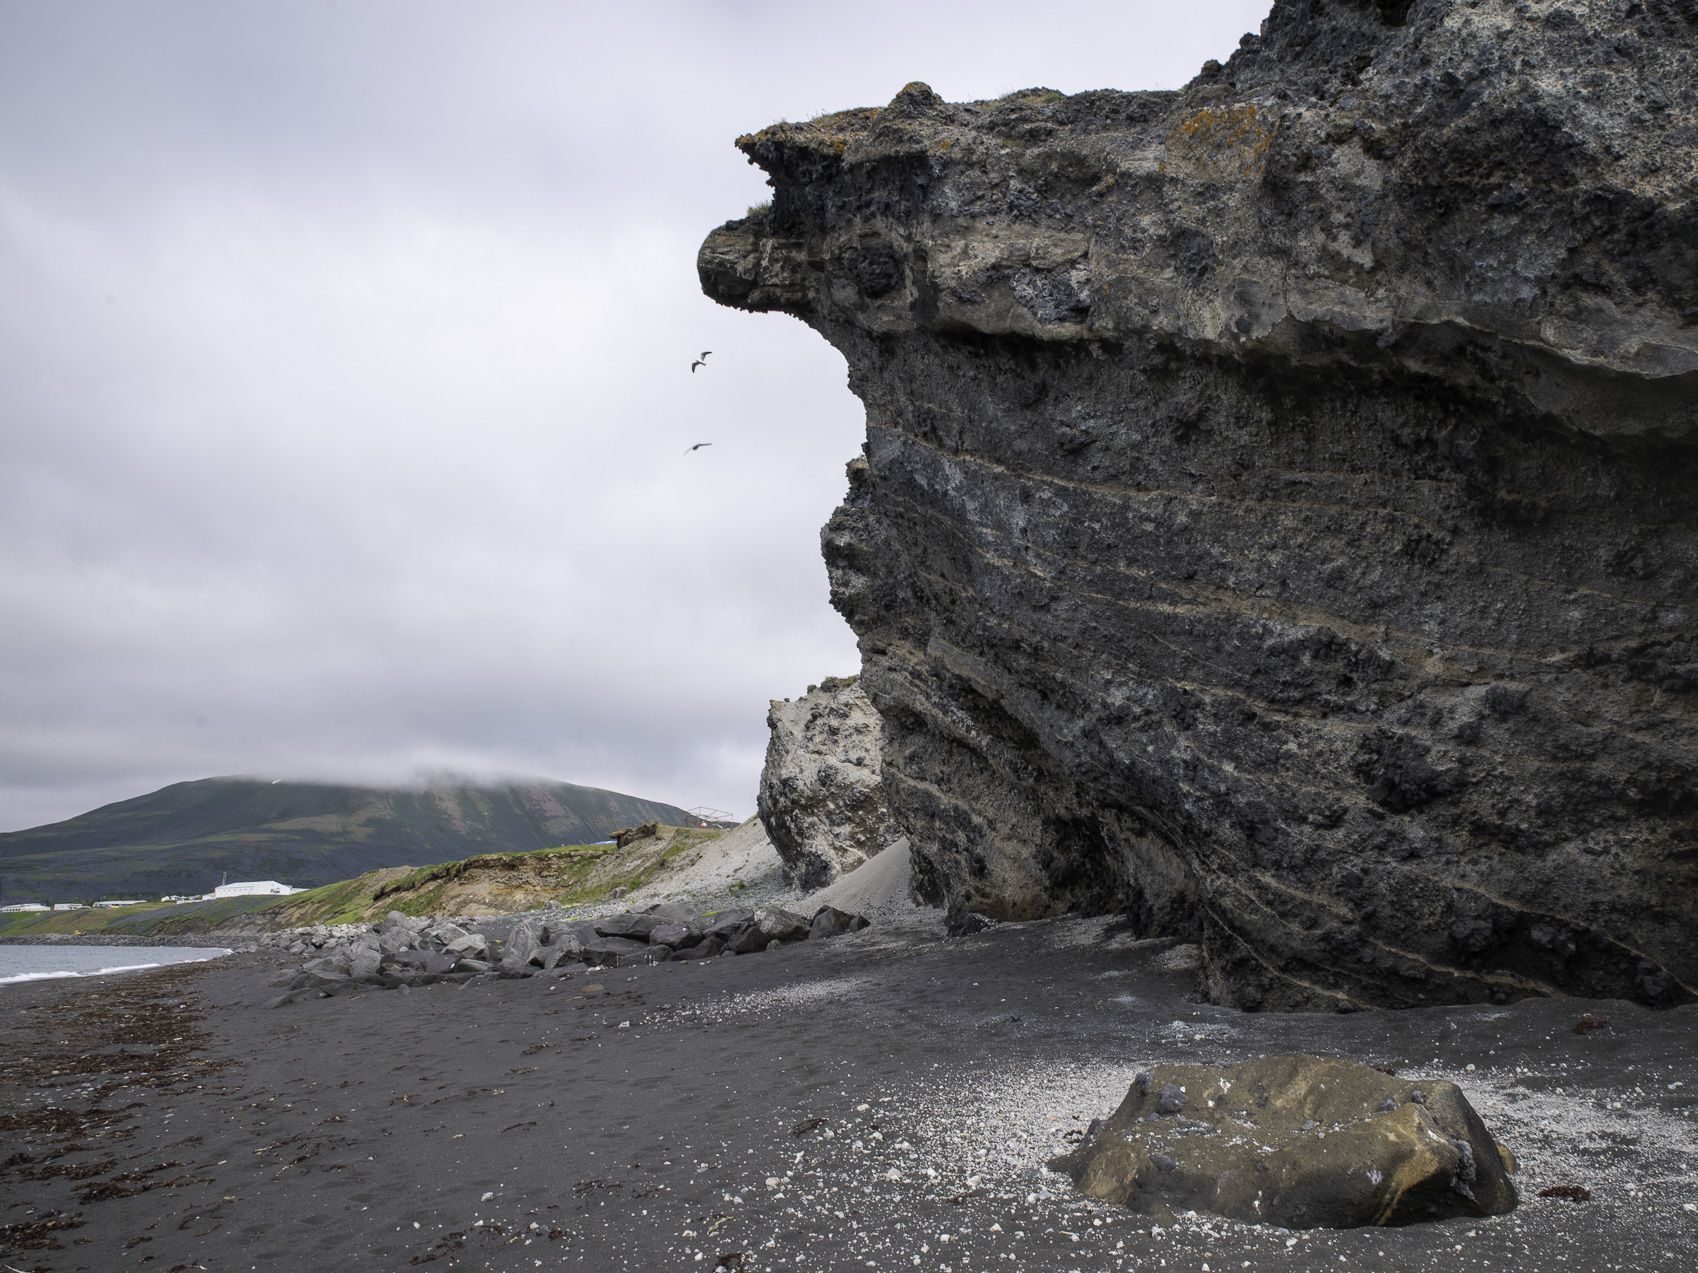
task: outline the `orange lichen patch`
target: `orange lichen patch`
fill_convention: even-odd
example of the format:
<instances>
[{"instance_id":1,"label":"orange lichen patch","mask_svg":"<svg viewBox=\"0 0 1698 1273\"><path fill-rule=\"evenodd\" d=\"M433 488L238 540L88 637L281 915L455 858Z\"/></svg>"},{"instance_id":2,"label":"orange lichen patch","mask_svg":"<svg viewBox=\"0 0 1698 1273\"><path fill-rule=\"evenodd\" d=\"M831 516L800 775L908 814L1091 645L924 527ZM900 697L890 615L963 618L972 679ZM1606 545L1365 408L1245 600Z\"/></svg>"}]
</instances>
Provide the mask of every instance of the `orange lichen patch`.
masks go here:
<instances>
[{"instance_id":1,"label":"orange lichen patch","mask_svg":"<svg viewBox=\"0 0 1698 1273\"><path fill-rule=\"evenodd\" d=\"M1254 103L1233 106L1204 108L1181 119L1167 135L1167 146L1194 161L1221 170L1222 174L1249 175L1263 163L1278 129L1278 120L1265 114Z\"/></svg>"}]
</instances>

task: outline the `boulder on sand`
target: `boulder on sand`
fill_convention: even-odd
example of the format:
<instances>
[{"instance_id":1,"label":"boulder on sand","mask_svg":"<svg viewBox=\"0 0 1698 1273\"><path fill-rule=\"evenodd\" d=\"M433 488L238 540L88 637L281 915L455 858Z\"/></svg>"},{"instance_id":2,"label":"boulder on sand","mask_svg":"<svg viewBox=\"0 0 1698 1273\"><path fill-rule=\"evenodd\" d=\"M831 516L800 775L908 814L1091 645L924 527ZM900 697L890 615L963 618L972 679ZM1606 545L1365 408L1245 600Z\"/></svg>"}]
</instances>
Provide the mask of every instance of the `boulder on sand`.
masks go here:
<instances>
[{"instance_id":1,"label":"boulder on sand","mask_svg":"<svg viewBox=\"0 0 1698 1273\"><path fill-rule=\"evenodd\" d=\"M670 902L654 903L646 909L645 914L655 916L659 922L682 923L690 923L697 918L695 912L683 904Z\"/></svg>"},{"instance_id":2,"label":"boulder on sand","mask_svg":"<svg viewBox=\"0 0 1698 1273\"><path fill-rule=\"evenodd\" d=\"M501 970L508 975L527 975L533 964L539 967L543 965L543 922L538 919L525 919L515 925L502 946Z\"/></svg>"},{"instance_id":3,"label":"boulder on sand","mask_svg":"<svg viewBox=\"0 0 1698 1273\"><path fill-rule=\"evenodd\" d=\"M708 936L727 942L755 916L755 912L748 908L731 908L711 916L711 922L706 930Z\"/></svg>"},{"instance_id":4,"label":"boulder on sand","mask_svg":"<svg viewBox=\"0 0 1698 1273\"><path fill-rule=\"evenodd\" d=\"M763 909L756 914L756 925L767 941L789 942L806 940L810 932L810 925L808 920L797 914L780 907L774 906Z\"/></svg>"},{"instance_id":5,"label":"boulder on sand","mask_svg":"<svg viewBox=\"0 0 1698 1273\"><path fill-rule=\"evenodd\" d=\"M704 940L704 930L698 925L691 923L669 923L658 924L650 931L648 939L651 944L663 945L679 950L698 944Z\"/></svg>"},{"instance_id":6,"label":"boulder on sand","mask_svg":"<svg viewBox=\"0 0 1698 1273\"><path fill-rule=\"evenodd\" d=\"M621 967L636 964L658 962L671 957L669 948L618 936L599 936L584 941L581 956L588 964L609 967Z\"/></svg>"},{"instance_id":7,"label":"boulder on sand","mask_svg":"<svg viewBox=\"0 0 1698 1273\"><path fill-rule=\"evenodd\" d=\"M420 934L421 937L440 944L446 947L471 935L458 925L443 919L433 920Z\"/></svg>"},{"instance_id":8,"label":"boulder on sand","mask_svg":"<svg viewBox=\"0 0 1698 1273\"><path fill-rule=\"evenodd\" d=\"M594 930L599 936L628 938L641 941L647 939L650 932L665 920L660 915L624 913L595 921Z\"/></svg>"},{"instance_id":9,"label":"boulder on sand","mask_svg":"<svg viewBox=\"0 0 1698 1273\"><path fill-rule=\"evenodd\" d=\"M462 956L481 959L488 955L488 942L482 933L463 933L445 943L445 948L448 952Z\"/></svg>"},{"instance_id":10,"label":"boulder on sand","mask_svg":"<svg viewBox=\"0 0 1698 1273\"><path fill-rule=\"evenodd\" d=\"M677 951L674 957L679 960L708 959L722 953L725 947L725 941L717 936L710 936L702 940L699 944Z\"/></svg>"},{"instance_id":11,"label":"boulder on sand","mask_svg":"<svg viewBox=\"0 0 1698 1273\"><path fill-rule=\"evenodd\" d=\"M810 939L821 939L859 930L870 925L863 916L854 915L829 905L820 908L811 923L808 935Z\"/></svg>"},{"instance_id":12,"label":"boulder on sand","mask_svg":"<svg viewBox=\"0 0 1698 1273\"><path fill-rule=\"evenodd\" d=\"M543 965L546 969L561 963L583 960L585 942L592 943L600 940L592 921L579 920L568 923L552 922L547 926L545 946L547 952Z\"/></svg>"},{"instance_id":13,"label":"boulder on sand","mask_svg":"<svg viewBox=\"0 0 1698 1273\"><path fill-rule=\"evenodd\" d=\"M1049 1165L1093 1198L1161 1218L1191 1210L1294 1229L1345 1228L1507 1213L1517 1204L1513 1155L1495 1142L1459 1088L1447 1082L1407 1082L1366 1066L1322 1057L1295 1055L1263 1058L1231 1066L1161 1065L1139 1074L1120 1106L1095 1135Z\"/></svg>"},{"instance_id":14,"label":"boulder on sand","mask_svg":"<svg viewBox=\"0 0 1698 1273\"><path fill-rule=\"evenodd\" d=\"M752 921L746 921L725 941L724 949L735 955L750 954L765 950L773 939L762 933L758 924Z\"/></svg>"},{"instance_id":15,"label":"boulder on sand","mask_svg":"<svg viewBox=\"0 0 1698 1273\"><path fill-rule=\"evenodd\" d=\"M341 961L326 958L309 962L289 983L291 989L318 989L327 987L350 979L346 964Z\"/></svg>"},{"instance_id":16,"label":"boulder on sand","mask_svg":"<svg viewBox=\"0 0 1698 1273\"><path fill-rule=\"evenodd\" d=\"M355 942L349 950L349 967L350 975L357 978L367 978L376 976L381 966L383 956L376 936L369 934Z\"/></svg>"}]
</instances>

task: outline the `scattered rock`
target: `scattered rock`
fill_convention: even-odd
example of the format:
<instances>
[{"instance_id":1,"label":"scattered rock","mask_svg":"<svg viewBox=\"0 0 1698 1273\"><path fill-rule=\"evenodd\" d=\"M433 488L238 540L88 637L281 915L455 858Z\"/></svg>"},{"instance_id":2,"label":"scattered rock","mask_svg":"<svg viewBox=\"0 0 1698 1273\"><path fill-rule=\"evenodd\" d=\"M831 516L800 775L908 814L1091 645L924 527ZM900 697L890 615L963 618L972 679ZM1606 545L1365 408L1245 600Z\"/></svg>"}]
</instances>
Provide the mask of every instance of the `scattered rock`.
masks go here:
<instances>
[{"instance_id":1,"label":"scattered rock","mask_svg":"<svg viewBox=\"0 0 1698 1273\"><path fill-rule=\"evenodd\" d=\"M337 994L368 986L396 988L450 980L461 981L498 970L503 976L566 975L582 965L620 967L682 959L708 958L723 953L757 953L782 944L866 927L866 918L824 906L813 922L784 908L738 909L714 915L697 915L679 904L664 904L598 919L569 919L555 911L482 921L485 931L468 931L446 918L416 919L393 912L380 924L267 935L262 944L311 956L288 982L289 992L270 1005L275 1007L303 996Z\"/></svg>"},{"instance_id":2,"label":"scattered rock","mask_svg":"<svg viewBox=\"0 0 1698 1273\"><path fill-rule=\"evenodd\" d=\"M1428 1083L1425 1103L1416 1102L1414 1088L1367 1066L1312 1056L1267 1057L1227 1067L1164 1064L1138 1076L1121 1105L1091 1141L1050 1163L1050 1169L1068 1174L1086 1195L1143 1214L1166 1215L1195 1209L1239 1220L1297 1229L1354 1227L1505 1213L1516 1206L1512 1156L1493 1140L1459 1088L1450 1083Z\"/></svg>"}]
</instances>

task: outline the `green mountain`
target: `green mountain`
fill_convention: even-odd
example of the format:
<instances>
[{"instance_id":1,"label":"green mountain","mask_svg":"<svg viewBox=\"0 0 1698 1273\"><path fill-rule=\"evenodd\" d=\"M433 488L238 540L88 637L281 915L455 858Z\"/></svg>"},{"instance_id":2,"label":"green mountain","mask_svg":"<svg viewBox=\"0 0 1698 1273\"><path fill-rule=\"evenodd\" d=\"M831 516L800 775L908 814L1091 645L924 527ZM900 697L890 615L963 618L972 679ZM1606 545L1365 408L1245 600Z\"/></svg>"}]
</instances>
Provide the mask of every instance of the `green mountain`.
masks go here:
<instances>
[{"instance_id":1,"label":"green mountain","mask_svg":"<svg viewBox=\"0 0 1698 1273\"><path fill-rule=\"evenodd\" d=\"M6 903L210 893L226 872L231 881L270 879L305 888L331 883L384 867L437 863L489 852L517 852L603 840L612 830L648 822L684 823L688 816L678 807L598 789L542 780L403 788L375 788L220 777L177 784L43 827L0 834L0 896Z\"/></svg>"}]
</instances>

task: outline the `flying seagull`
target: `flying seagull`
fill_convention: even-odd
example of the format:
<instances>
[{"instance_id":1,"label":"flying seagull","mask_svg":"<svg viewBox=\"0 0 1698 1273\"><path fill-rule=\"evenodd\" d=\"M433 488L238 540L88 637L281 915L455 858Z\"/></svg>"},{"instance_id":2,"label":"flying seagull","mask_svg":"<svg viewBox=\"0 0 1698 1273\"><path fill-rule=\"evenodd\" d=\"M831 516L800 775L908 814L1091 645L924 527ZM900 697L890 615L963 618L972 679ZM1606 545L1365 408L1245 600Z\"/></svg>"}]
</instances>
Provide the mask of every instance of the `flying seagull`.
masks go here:
<instances>
[{"instance_id":1,"label":"flying seagull","mask_svg":"<svg viewBox=\"0 0 1698 1273\"><path fill-rule=\"evenodd\" d=\"M706 360L713 351L703 351L697 360L693 361L691 365L691 369L692 375L699 366L706 365Z\"/></svg>"},{"instance_id":2,"label":"flying seagull","mask_svg":"<svg viewBox=\"0 0 1698 1273\"><path fill-rule=\"evenodd\" d=\"M705 442L701 443L698 443L687 449L686 454L688 454L705 447L713 445L711 442Z\"/></svg>"}]
</instances>

